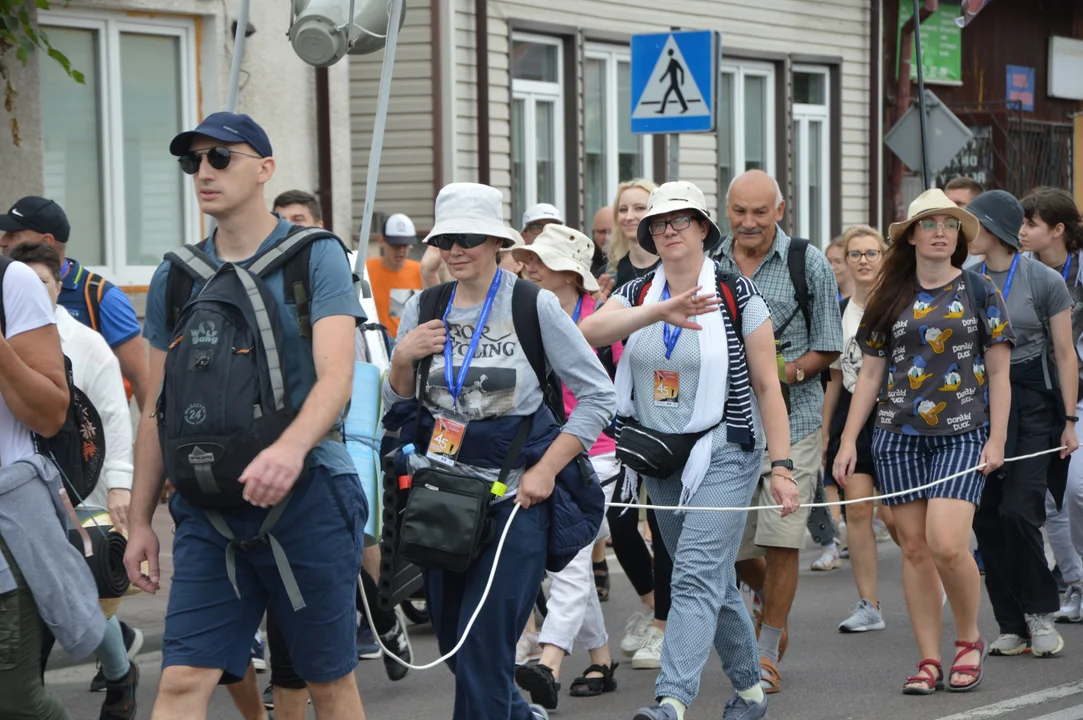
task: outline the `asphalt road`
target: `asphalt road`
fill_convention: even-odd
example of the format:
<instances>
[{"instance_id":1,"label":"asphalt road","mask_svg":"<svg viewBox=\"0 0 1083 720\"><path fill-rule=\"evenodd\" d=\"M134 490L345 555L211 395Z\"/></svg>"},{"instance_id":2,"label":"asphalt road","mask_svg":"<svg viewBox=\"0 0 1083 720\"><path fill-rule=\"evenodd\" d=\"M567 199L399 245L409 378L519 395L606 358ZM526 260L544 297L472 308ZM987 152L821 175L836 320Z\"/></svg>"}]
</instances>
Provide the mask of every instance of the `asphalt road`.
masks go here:
<instances>
[{"instance_id":1,"label":"asphalt road","mask_svg":"<svg viewBox=\"0 0 1083 720\"><path fill-rule=\"evenodd\" d=\"M988 658L983 687L969 694L938 693L930 697L903 696L899 690L918 659L907 621L901 586L901 555L893 544L880 545L881 595L887 630L859 635L841 635L836 628L856 598L848 563L834 572L817 573L807 570L817 551L804 552L798 592L789 624L790 646L782 667L782 692L770 700L770 716L776 720L830 720L895 718L910 720L1083 720L1083 677L1079 660L1083 655L1083 625L1059 626L1067 645L1059 657L1039 660L1027 655L1011 658ZM369 720L448 719L454 679L445 668L413 673L399 683L390 683L379 660L362 662L356 674ZM598 698L570 698L565 691L569 681L590 663L582 652L565 660L565 690L553 717L581 720L626 720L653 697L654 671L635 670L625 661L617 672L618 691ZM148 641L138 660L143 676L138 695L141 718L149 718L160 669L160 640L168 584L159 595L127 598L120 616L143 629ZM46 676L47 685L63 699L75 720L95 720L104 695L87 692L94 665L69 665L59 652ZM732 689L714 654L704 671L700 696L687 715L688 720L718 718ZM612 599L603 605L614 648L619 643L627 616L636 609L638 599L612 559ZM413 625L411 635L416 660L427 662L439 656L430 628ZM219 688L213 698L209 718L240 718L227 693ZM996 636L996 625L987 602L983 604L981 626L989 642ZM169 519L163 508L154 521L164 545L168 547ZM945 658L950 659L953 628L947 612L943 648ZM163 576L171 572L170 557L163 553ZM259 675L261 690L268 675Z\"/></svg>"}]
</instances>

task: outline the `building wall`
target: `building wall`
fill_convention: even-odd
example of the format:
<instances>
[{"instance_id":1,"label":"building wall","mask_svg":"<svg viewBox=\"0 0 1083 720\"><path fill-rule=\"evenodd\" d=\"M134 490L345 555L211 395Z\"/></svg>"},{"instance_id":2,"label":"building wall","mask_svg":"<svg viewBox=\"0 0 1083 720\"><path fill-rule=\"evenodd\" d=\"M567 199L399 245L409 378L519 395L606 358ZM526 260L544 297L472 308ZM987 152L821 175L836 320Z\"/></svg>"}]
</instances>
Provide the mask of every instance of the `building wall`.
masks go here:
<instances>
[{"instance_id":1,"label":"building wall","mask_svg":"<svg viewBox=\"0 0 1083 720\"><path fill-rule=\"evenodd\" d=\"M247 41L236 110L252 115L266 130L273 144L278 171L267 187L268 202L280 191L293 188L315 191L318 185L314 69L296 57L286 37L288 18L287 3L267 0L252 0L249 21L257 30ZM233 42L230 27L239 6L238 0L73 0L67 4L53 0L53 7L61 11L100 10L135 14L177 14L198 18L199 117L221 109L226 100ZM23 138L22 148L13 148L7 138L0 138L0 167L19 167L20 173L0 173L0 206L6 207L18 197L43 192L42 141L38 56L25 71L15 62L19 93L17 111ZM349 63L342 61L330 69L332 161L334 222L335 228L351 228L350 141L350 120L346 100L349 90Z\"/></svg>"}]
</instances>

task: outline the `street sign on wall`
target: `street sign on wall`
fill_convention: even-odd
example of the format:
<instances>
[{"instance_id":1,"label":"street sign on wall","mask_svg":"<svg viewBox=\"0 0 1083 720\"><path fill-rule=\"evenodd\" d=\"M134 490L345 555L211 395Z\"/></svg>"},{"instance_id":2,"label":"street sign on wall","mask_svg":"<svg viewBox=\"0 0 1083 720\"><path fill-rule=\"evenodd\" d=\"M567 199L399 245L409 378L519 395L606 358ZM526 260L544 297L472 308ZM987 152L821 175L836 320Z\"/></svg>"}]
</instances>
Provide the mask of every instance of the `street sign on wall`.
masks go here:
<instances>
[{"instance_id":1,"label":"street sign on wall","mask_svg":"<svg viewBox=\"0 0 1083 720\"><path fill-rule=\"evenodd\" d=\"M708 132L714 130L716 89L719 54L718 36L713 30L634 35L631 40L631 130L635 133L661 133Z\"/></svg>"}]
</instances>

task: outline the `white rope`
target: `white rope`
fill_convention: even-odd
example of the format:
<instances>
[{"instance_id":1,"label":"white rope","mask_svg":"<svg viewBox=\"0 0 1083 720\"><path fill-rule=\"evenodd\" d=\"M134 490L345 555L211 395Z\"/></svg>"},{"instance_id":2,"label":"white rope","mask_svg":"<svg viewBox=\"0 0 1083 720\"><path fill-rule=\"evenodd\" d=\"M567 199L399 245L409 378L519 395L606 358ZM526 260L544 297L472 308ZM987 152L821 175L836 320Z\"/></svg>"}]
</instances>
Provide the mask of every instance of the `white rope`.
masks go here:
<instances>
[{"instance_id":1,"label":"white rope","mask_svg":"<svg viewBox=\"0 0 1083 720\"><path fill-rule=\"evenodd\" d=\"M368 599L359 580L360 592L367 620L374 636L382 651L394 661L411 670L427 670L442 664L455 655L464 644L475 622L480 615L491 589L509 530L521 506L516 502L504 527L499 540L488 579L478 605L464 629L463 633L455 647L445 655L425 665L417 666L403 660L391 652L385 645L374 625ZM835 502L810 504L802 507L826 507L846 505L901 496L928 489L983 468L985 463L976 466L918 487L872 498ZM729 507L688 507L634 504L613 502L606 505L612 507L619 507L664 510L732 512L745 512L753 510L779 510L783 506ZM1006 459L1005 464L1056 452L1066 448L1060 447Z\"/></svg>"}]
</instances>

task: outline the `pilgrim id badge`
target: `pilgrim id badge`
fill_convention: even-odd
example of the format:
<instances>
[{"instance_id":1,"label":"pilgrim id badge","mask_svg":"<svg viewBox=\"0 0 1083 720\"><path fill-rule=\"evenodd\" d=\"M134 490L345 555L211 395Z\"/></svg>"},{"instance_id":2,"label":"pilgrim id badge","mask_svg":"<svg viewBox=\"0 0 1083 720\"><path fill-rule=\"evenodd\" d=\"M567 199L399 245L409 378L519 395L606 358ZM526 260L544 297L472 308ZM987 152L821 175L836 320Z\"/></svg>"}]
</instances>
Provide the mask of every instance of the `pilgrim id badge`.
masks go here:
<instances>
[{"instance_id":1,"label":"pilgrim id badge","mask_svg":"<svg viewBox=\"0 0 1083 720\"><path fill-rule=\"evenodd\" d=\"M466 427L466 423L461 423L442 416L436 416L433 434L426 455L429 459L447 466L453 466L460 450Z\"/></svg>"},{"instance_id":2,"label":"pilgrim id badge","mask_svg":"<svg viewBox=\"0 0 1083 720\"><path fill-rule=\"evenodd\" d=\"M660 370L656 370L654 374L654 405L660 407L667 407L671 408L676 407L679 403L679 376L677 371Z\"/></svg>"}]
</instances>

